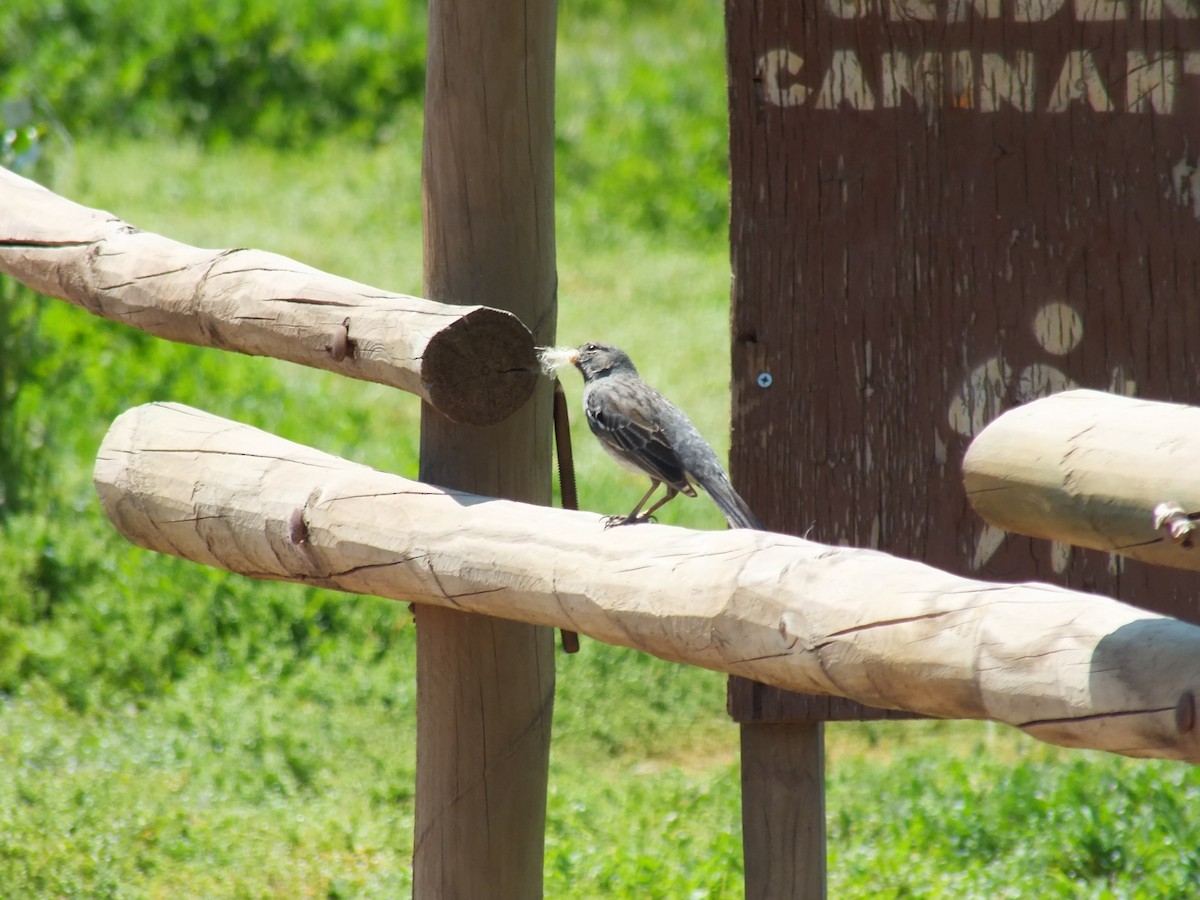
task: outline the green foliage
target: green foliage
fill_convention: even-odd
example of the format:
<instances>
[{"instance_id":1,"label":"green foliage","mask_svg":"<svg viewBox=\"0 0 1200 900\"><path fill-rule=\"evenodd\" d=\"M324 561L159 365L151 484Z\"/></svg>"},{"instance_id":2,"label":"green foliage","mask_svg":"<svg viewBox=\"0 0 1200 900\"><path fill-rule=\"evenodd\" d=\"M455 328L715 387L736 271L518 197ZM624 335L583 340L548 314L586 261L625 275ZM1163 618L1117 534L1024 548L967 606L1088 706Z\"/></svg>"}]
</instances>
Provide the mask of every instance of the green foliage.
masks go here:
<instances>
[{"instance_id":1,"label":"green foliage","mask_svg":"<svg viewBox=\"0 0 1200 900\"><path fill-rule=\"evenodd\" d=\"M1074 754L1024 745L1017 759L1008 758L1007 747L982 741L956 751L943 747L933 752L905 751L889 764L858 758L836 765L828 799L833 895L891 898L921 896L990 897L1193 897L1200 880L1200 853L1185 837L1199 825L1200 774L1180 764L1126 760L1097 754ZM943 735L978 730L981 726L929 722Z\"/></svg>"},{"instance_id":2,"label":"green foliage","mask_svg":"<svg viewBox=\"0 0 1200 900\"><path fill-rule=\"evenodd\" d=\"M0 166L17 171L27 170L33 166L40 156L41 142L46 133L44 127L34 124L24 124L7 127L4 116L0 115Z\"/></svg>"},{"instance_id":3,"label":"green foliage","mask_svg":"<svg viewBox=\"0 0 1200 900\"><path fill-rule=\"evenodd\" d=\"M419 100L423 87L425 12L422 4L369 0L308 0L299 3L270 0L185 0L150 4L127 0L11 0L0 7L0 67L5 95L44 97L73 132L101 129L111 134L193 133L215 142L251 138L280 145L305 144L313 135L344 131L370 140L387 136L398 107Z\"/></svg>"},{"instance_id":4,"label":"green foliage","mask_svg":"<svg viewBox=\"0 0 1200 900\"><path fill-rule=\"evenodd\" d=\"M39 456L36 449L44 439L45 430L36 420L36 408L40 406L38 394L47 387L37 371L38 362L48 351L39 333L37 297L33 292L11 278L0 274L0 525L8 515L28 504L27 496L45 476L38 466ZM0 166L28 174L39 166L47 127L34 119L29 104L11 102L0 105Z\"/></svg>"},{"instance_id":5,"label":"green foliage","mask_svg":"<svg viewBox=\"0 0 1200 900\"><path fill-rule=\"evenodd\" d=\"M33 97L54 110L71 133L109 136L186 135L209 145L233 142L302 148L334 134L372 142L398 140L422 97L426 18L424 4L352 0L184 0L159 5L122 0L15 0L0 6L0 97ZM630 227L689 239L723 234L727 224L727 142L721 5L703 0L630 4L615 0L588 0L561 6L558 56L557 121L558 194L567 199L565 224L607 244Z\"/></svg>"},{"instance_id":6,"label":"green foliage","mask_svg":"<svg viewBox=\"0 0 1200 900\"><path fill-rule=\"evenodd\" d=\"M63 384L58 375L54 342L42 334L41 307L37 294L6 275L0 275L0 587L6 574L11 581L10 589L0 594L0 689L24 681L30 645L27 626L50 619L57 601L75 587L78 575L70 561L61 557L48 533L53 527L54 505L45 503L44 491L53 474L46 451L63 410L52 401ZM0 165L27 175L39 174L47 178L52 170L44 149L52 130L45 118L36 115L31 103L12 101L0 105ZM13 519L32 510L34 515Z\"/></svg>"},{"instance_id":7,"label":"green foliage","mask_svg":"<svg viewBox=\"0 0 1200 900\"><path fill-rule=\"evenodd\" d=\"M37 363L48 352L37 326L39 308L36 294L12 279L0 274L0 524L9 515L28 505L29 496L46 476L37 448L46 440L44 424L37 421L38 397L42 392L44 383L36 378Z\"/></svg>"},{"instance_id":8,"label":"green foliage","mask_svg":"<svg viewBox=\"0 0 1200 900\"><path fill-rule=\"evenodd\" d=\"M691 238L724 235L728 224L728 145L721 4L692 2L674 5L668 13L640 8L636 28L618 29L620 14L612 10L587 19L567 5L562 12L556 126L558 166L557 191L565 201L567 228L590 233L601 244L616 240L619 233L630 228ZM682 30L678 24L686 15L690 25Z\"/></svg>"}]
</instances>

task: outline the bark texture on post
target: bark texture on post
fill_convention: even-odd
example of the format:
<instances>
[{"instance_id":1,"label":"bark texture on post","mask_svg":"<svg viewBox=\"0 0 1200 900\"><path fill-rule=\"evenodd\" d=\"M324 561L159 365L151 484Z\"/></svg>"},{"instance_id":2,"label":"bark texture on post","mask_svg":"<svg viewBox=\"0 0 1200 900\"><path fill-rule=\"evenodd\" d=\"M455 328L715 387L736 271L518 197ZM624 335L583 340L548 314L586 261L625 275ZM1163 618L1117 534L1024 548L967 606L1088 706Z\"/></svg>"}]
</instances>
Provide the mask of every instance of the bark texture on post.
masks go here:
<instances>
[{"instance_id":1,"label":"bark texture on post","mask_svg":"<svg viewBox=\"0 0 1200 900\"><path fill-rule=\"evenodd\" d=\"M1200 517L1200 408L1131 398L1093 391L1075 390L1048 397L1002 414L975 437L963 461L964 486L977 513L994 526L1023 534L1119 554L1150 563L1200 571L1200 539L1194 534L1195 520Z\"/></svg>"},{"instance_id":2,"label":"bark texture on post","mask_svg":"<svg viewBox=\"0 0 1200 900\"><path fill-rule=\"evenodd\" d=\"M423 171L425 293L434 300L485 304L513 312L531 328L539 344L553 343L557 309L553 201L553 92L556 9L555 0L533 0L520 8L475 0L431 0L429 16ZM546 792L554 685L553 632L548 628L437 608L422 608L418 615L418 727L414 895L423 898L527 898L541 896ZM530 402L499 424L486 428L461 427L426 405L422 415L420 478L429 483L540 504L550 502L550 384L542 381Z\"/></svg>"},{"instance_id":3,"label":"bark texture on post","mask_svg":"<svg viewBox=\"0 0 1200 900\"><path fill-rule=\"evenodd\" d=\"M1195 728L1194 698L1200 690L1200 628L1094 595L1038 584L1009 585L970 580L876 551L822 545L794 537L743 529L707 532L655 525L607 529L601 516L454 492L382 473L177 404L151 404L119 416L101 447L95 478L105 511L124 535L142 546L260 578L278 578L454 609L465 634L475 636L480 614L572 630L614 644L783 687L950 718L991 719L1015 725L1041 740L1126 754L1200 761L1200 729ZM506 821L509 811L494 804L510 801L532 816L541 805L474 778L452 759L446 764L462 778L463 799L489 786L491 806L476 809L482 824ZM465 723L459 741L480 752L520 754L526 734L498 735ZM512 681L486 643L477 642L488 674ZM530 731L541 729L549 710L525 721ZM497 699L512 708L528 707L506 693ZM808 759L803 748L776 759ZM515 864L495 877L516 878ZM468 697L458 690L447 703Z\"/></svg>"},{"instance_id":4,"label":"bark texture on post","mask_svg":"<svg viewBox=\"0 0 1200 900\"><path fill-rule=\"evenodd\" d=\"M0 167L0 271L43 293L168 340L285 360L399 388L417 395L456 421L485 425L500 421L527 401L538 378L531 334L516 316L496 309L457 307L378 289L320 271L279 255L251 249L202 249L139 230L105 212L83 207Z\"/></svg>"}]
</instances>

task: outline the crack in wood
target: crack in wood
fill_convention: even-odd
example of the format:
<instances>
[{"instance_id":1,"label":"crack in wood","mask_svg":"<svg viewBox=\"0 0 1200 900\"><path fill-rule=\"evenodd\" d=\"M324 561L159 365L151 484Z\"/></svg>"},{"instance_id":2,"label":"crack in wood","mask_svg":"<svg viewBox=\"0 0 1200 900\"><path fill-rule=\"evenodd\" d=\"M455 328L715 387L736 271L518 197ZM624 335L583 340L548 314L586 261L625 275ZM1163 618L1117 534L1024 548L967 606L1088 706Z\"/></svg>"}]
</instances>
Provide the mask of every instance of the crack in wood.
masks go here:
<instances>
[{"instance_id":1,"label":"crack in wood","mask_svg":"<svg viewBox=\"0 0 1200 900\"><path fill-rule=\"evenodd\" d=\"M447 597L457 600L462 598L466 598L504 592L508 590L507 586L492 588L461 592L453 594L447 594Z\"/></svg>"},{"instance_id":2,"label":"crack in wood","mask_svg":"<svg viewBox=\"0 0 1200 900\"><path fill-rule=\"evenodd\" d=\"M293 268L258 266L251 266L237 269L226 269L210 274L209 278L217 278L232 275L265 273L288 274L302 276L312 274L301 268ZM249 252L246 247L239 250L226 252Z\"/></svg>"},{"instance_id":3,"label":"crack in wood","mask_svg":"<svg viewBox=\"0 0 1200 900\"><path fill-rule=\"evenodd\" d=\"M344 464L340 459L329 462L311 459L293 458L286 459L273 454L262 454L240 451L228 451L202 447L185 448L164 448L146 447L140 448L135 452L150 454L198 454L204 456L219 456L226 457L269 460L284 465L299 465L311 468L344 471Z\"/></svg>"},{"instance_id":4,"label":"crack in wood","mask_svg":"<svg viewBox=\"0 0 1200 900\"><path fill-rule=\"evenodd\" d=\"M570 630L577 632L581 631L575 618L568 608L564 599L558 588L556 578L551 585L551 593L563 614L572 627Z\"/></svg>"},{"instance_id":5,"label":"crack in wood","mask_svg":"<svg viewBox=\"0 0 1200 900\"><path fill-rule=\"evenodd\" d=\"M1127 544L1114 545L1113 550L1115 552L1151 546L1165 542L1162 536L1150 540Z\"/></svg>"},{"instance_id":6,"label":"crack in wood","mask_svg":"<svg viewBox=\"0 0 1200 900\"><path fill-rule=\"evenodd\" d=\"M428 490L408 490L392 491L370 492L354 494L342 494L335 496L322 498L321 503L328 504L365 499L380 499L388 497L423 496L453 496L454 493L435 489ZM363 468L374 474L373 470Z\"/></svg>"},{"instance_id":7,"label":"crack in wood","mask_svg":"<svg viewBox=\"0 0 1200 900\"><path fill-rule=\"evenodd\" d=\"M1018 485L1001 485L992 487L972 488L966 491L968 496L975 496L1013 490L1017 489Z\"/></svg>"},{"instance_id":8,"label":"crack in wood","mask_svg":"<svg viewBox=\"0 0 1200 900\"><path fill-rule=\"evenodd\" d=\"M1023 729L1057 725L1069 725L1146 715L1169 713L1174 714L1176 707L1173 705L1169 707L1113 711L1083 715L1032 720L1022 723L1017 726Z\"/></svg>"},{"instance_id":9,"label":"crack in wood","mask_svg":"<svg viewBox=\"0 0 1200 900\"><path fill-rule=\"evenodd\" d=\"M360 305L353 302L331 299L327 300L299 297L263 297L260 302L267 303L280 303L322 307L358 309Z\"/></svg>"},{"instance_id":10,"label":"crack in wood","mask_svg":"<svg viewBox=\"0 0 1200 900\"><path fill-rule=\"evenodd\" d=\"M789 648L788 650L751 657L733 659L729 660L731 665L738 665L786 657L792 655L792 650Z\"/></svg>"},{"instance_id":11,"label":"crack in wood","mask_svg":"<svg viewBox=\"0 0 1200 900\"><path fill-rule=\"evenodd\" d=\"M831 632L828 636L829 640L819 643L816 647L822 647L834 642L832 639L874 629L925 621L951 616L963 610L941 610L928 613L924 613L905 617L900 617L857 625Z\"/></svg>"},{"instance_id":12,"label":"crack in wood","mask_svg":"<svg viewBox=\"0 0 1200 900\"><path fill-rule=\"evenodd\" d=\"M0 239L0 248L27 249L69 249L92 246L103 240L52 240Z\"/></svg>"},{"instance_id":13,"label":"crack in wood","mask_svg":"<svg viewBox=\"0 0 1200 900\"><path fill-rule=\"evenodd\" d=\"M364 564L339 571L330 572L321 577L328 579L346 577L356 575L366 571L387 569L405 565L427 558L425 553L383 563L376 563Z\"/></svg>"},{"instance_id":14,"label":"crack in wood","mask_svg":"<svg viewBox=\"0 0 1200 900\"><path fill-rule=\"evenodd\" d=\"M455 598L451 593L447 591L434 567L432 560L427 554L422 557L426 562L426 568L428 573L435 583L438 592L449 604L458 609L463 610L464 608Z\"/></svg>"},{"instance_id":15,"label":"crack in wood","mask_svg":"<svg viewBox=\"0 0 1200 900\"><path fill-rule=\"evenodd\" d=\"M187 271L191 266L186 265L171 269L150 273L135 276L127 281L109 285L100 284L96 286L97 291L110 292L130 287L144 281L148 281Z\"/></svg>"}]
</instances>

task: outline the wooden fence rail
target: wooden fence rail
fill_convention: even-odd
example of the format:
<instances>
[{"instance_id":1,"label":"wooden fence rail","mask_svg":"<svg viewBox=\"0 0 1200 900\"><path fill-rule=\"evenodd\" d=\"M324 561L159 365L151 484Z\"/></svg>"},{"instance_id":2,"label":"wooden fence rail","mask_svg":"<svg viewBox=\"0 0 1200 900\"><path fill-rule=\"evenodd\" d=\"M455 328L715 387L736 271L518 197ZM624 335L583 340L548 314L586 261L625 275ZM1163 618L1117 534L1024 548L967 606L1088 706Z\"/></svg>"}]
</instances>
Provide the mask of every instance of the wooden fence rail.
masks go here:
<instances>
[{"instance_id":1,"label":"wooden fence rail","mask_svg":"<svg viewBox=\"0 0 1200 900\"><path fill-rule=\"evenodd\" d=\"M1200 539L1192 535L1200 513L1200 408L1132 398L1088 390L1072 390L1026 404L1000 416L975 437L962 465L965 488L975 510L990 523L1007 530L1128 556L1145 562L1200 570Z\"/></svg>"},{"instance_id":2,"label":"wooden fence rail","mask_svg":"<svg viewBox=\"0 0 1200 900\"><path fill-rule=\"evenodd\" d=\"M822 545L783 535L745 530L705 532L653 525L605 529L599 516L451 492L370 469L174 403L133 408L116 420L101 446L94 477L105 511L124 536L144 547L255 577L296 581L575 630L602 641L796 690L847 697L864 703L936 716L998 720L1056 744L1200 762L1194 703L1200 684L1200 627L1142 611L1107 598L1038 584L1004 585L973 581L875 551Z\"/></svg>"},{"instance_id":3,"label":"wooden fence rail","mask_svg":"<svg viewBox=\"0 0 1200 900\"><path fill-rule=\"evenodd\" d=\"M514 314L484 306L454 306L381 290L316 270L280 255L249 249L205 250L137 229L105 212L81 206L0 167L0 270L40 292L169 340L282 359L400 388L423 398L448 418L472 425L490 425L507 418L530 398L538 378L533 337Z\"/></svg>"}]
</instances>

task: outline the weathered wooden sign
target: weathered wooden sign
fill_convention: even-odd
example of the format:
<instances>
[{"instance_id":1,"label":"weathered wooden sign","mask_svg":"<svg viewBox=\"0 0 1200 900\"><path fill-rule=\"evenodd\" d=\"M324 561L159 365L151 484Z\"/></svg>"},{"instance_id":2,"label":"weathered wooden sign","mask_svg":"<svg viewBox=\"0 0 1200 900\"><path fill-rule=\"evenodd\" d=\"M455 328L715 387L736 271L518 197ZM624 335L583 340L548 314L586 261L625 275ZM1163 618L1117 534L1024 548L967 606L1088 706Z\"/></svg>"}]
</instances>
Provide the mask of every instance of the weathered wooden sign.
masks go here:
<instances>
[{"instance_id":1,"label":"weathered wooden sign","mask_svg":"<svg viewBox=\"0 0 1200 900\"><path fill-rule=\"evenodd\" d=\"M740 491L770 526L826 542L876 547L963 574L1007 580L1041 579L1096 591L1200 621L1200 587L1194 577L997 531L971 513L962 486L961 459L972 435L1004 409L1074 385L1179 402L1200 402L1200 277L1200 2L1196 0L729 0L727 7L732 182L734 433L731 467Z\"/></svg>"}]
</instances>

